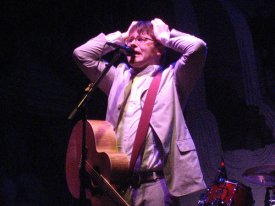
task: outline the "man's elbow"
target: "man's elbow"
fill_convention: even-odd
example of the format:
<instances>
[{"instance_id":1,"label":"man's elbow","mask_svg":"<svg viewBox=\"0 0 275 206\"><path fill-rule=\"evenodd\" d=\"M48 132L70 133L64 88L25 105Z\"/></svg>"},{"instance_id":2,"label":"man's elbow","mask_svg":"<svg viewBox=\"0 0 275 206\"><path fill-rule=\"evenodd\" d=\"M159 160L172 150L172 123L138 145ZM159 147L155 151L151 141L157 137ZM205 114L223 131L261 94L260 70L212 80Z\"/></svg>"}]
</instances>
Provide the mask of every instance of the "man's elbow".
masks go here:
<instances>
[{"instance_id":1,"label":"man's elbow","mask_svg":"<svg viewBox=\"0 0 275 206\"><path fill-rule=\"evenodd\" d=\"M207 55L207 45L204 41L200 39L200 42L199 40L197 47L198 45L197 50L197 52L200 53L200 56L201 54L204 59L205 59Z\"/></svg>"},{"instance_id":2,"label":"man's elbow","mask_svg":"<svg viewBox=\"0 0 275 206\"><path fill-rule=\"evenodd\" d=\"M84 57L83 52L80 48L76 48L76 50L75 48L72 54L73 61L74 60L77 62L82 62L84 60L83 55Z\"/></svg>"}]
</instances>

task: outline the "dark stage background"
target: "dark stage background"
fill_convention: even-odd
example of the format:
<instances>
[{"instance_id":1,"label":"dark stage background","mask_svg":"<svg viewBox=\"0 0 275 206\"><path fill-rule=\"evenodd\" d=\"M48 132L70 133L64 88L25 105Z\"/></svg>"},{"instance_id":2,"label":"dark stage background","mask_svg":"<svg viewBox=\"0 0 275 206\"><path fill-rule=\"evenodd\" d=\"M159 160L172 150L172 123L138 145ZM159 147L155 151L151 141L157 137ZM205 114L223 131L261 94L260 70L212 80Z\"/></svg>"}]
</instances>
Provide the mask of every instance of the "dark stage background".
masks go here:
<instances>
[{"instance_id":1,"label":"dark stage background","mask_svg":"<svg viewBox=\"0 0 275 206\"><path fill-rule=\"evenodd\" d=\"M29 1L4 0L0 2L1 39L0 43L1 47L0 57L1 65L0 92L1 113L0 146L0 205L73 205L74 201L68 190L65 179L65 158L67 146L71 130L77 120L69 121L67 117L78 101L88 81L74 63L71 56L74 48L101 32L108 33L118 30L125 31L133 20L148 20L159 17L169 24L170 28L178 28L179 14L174 7L181 2L174 0L142 1L138 0L93 1L85 0L75 1L71 0L63 1L45 0ZM219 77L215 75L220 68L220 62L228 61L227 67L240 64L236 52L236 43L231 39L232 29L215 28L208 25L218 25L222 21L226 25L230 23L218 1L206 1L193 0L192 3L200 30L200 36L208 43L209 53L206 65L205 80L206 99L208 108L214 115L217 121L223 151L229 151L243 149L252 151L274 143L274 133L271 127L267 125L257 106L247 106L243 98L244 94L239 94L227 85L234 84L236 88L242 88L241 79L237 79L229 72L224 76ZM246 17L253 39L255 51L262 65L257 71L263 97L274 113L275 103L274 34L274 1L250 1L231 1ZM88 118L95 119L104 119L107 98L101 91L96 90L88 106ZM168 60L173 60L178 56L170 51ZM226 41L230 42L230 48L222 46ZM188 31L188 27L178 29Z\"/></svg>"}]
</instances>

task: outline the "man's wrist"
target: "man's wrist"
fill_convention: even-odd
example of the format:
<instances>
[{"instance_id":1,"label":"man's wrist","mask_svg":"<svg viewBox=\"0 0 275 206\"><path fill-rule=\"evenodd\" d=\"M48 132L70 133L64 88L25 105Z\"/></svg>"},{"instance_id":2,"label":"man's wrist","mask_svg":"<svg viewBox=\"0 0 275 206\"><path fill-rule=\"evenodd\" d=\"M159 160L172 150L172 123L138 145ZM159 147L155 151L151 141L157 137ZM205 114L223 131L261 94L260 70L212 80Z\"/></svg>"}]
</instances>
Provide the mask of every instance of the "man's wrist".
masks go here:
<instances>
[{"instance_id":1,"label":"man's wrist","mask_svg":"<svg viewBox=\"0 0 275 206\"><path fill-rule=\"evenodd\" d=\"M115 43L119 43L123 41L122 33L120 31L116 31L116 32L111 33L107 35L106 36L106 41L109 42Z\"/></svg>"},{"instance_id":2,"label":"man's wrist","mask_svg":"<svg viewBox=\"0 0 275 206\"><path fill-rule=\"evenodd\" d=\"M158 38L161 43L165 46L169 40L170 38L170 32L164 32L160 34L159 38Z\"/></svg>"}]
</instances>

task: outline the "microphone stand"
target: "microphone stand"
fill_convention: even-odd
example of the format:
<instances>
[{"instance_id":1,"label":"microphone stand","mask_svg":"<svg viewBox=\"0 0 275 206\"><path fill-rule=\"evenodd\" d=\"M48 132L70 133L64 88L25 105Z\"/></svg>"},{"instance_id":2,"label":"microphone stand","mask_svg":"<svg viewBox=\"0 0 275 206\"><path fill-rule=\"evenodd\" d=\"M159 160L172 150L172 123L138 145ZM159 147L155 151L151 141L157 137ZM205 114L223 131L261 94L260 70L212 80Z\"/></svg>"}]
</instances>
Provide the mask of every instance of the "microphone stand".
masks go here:
<instances>
[{"instance_id":1,"label":"microphone stand","mask_svg":"<svg viewBox=\"0 0 275 206\"><path fill-rule=\"evenodd\" d=\"M91 202L87 200L86 195L85 189L87 185L87 182L89 182L86 170L86 162L88 150L86 146L86 124L87 120L86 109L86 105L88 102L91 95L97 87L103 78L107 73L110 69L113 64L121 57L121 52L120 54L119 49L116 49L113 57L110 62L106 65L103 71L94 83L90 83L86 88L84 94L81 99L77 105L73 110L68 117L69 121L75 118L76 114L81 113L83 124L82 137L81 160L81 164L79 172L80 186L80 195L78 203L79 206L87 206L92 204Z\"/></svg>"},{"instance_id":2,"label":"microphone stand","mask_svg":"<svg viewBox=\"0 0 275 206\"><path fill-rule=\"evenodd\" d=\"M218 174L215 181L217 182L215 183L224 183L227 179L227 174L225 166L225 162L223 156L221 158L220 167L218 171Z\"/></svg>"}]
</instances>

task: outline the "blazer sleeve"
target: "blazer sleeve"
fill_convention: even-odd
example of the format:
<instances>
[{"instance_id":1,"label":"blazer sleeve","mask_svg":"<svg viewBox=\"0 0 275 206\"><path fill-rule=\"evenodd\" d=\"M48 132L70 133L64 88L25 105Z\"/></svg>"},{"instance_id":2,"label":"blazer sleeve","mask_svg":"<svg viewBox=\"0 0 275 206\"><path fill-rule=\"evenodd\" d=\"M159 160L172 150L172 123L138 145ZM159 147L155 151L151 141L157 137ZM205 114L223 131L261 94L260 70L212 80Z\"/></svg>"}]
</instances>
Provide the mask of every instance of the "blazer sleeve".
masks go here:
<instances>
[{"instance_id":1,"label":"blazer sleeve","mask_svg":"<svg viewBox=\"0 0 275 206\"><path fill-rule=\"evenodd\" d=\"M98 78L108 63L101 58L103 56L114 49L107 45L106 44L107 41L118 42L122 41L121 32L115 32L108 35L102 33L95 37L89 40L82 45L73 50L73 58L79 67L89 79L93 82ZM113 65L99 84L99 88L107 95L109 94L114 78L116 74L116 69Z\"/></svg>"},{"instance_id":2,"label":"blazer sleeve","mask_svg":"<svg viewBox=\"0 0 275 206\"><path fill-rule=\"evenodd\" d=\"M173 64L174 70L175 82L179 96L181 104L184 108L186 104L188 98L195 84L198 80L201 75L202 71L205 61L207 53L207 48L206 43L202 40L196 37L173 29L170 34L170 39L166 42L166 46L180 53L181 53L181 57Z\"/></svg>"}]
</instances>

